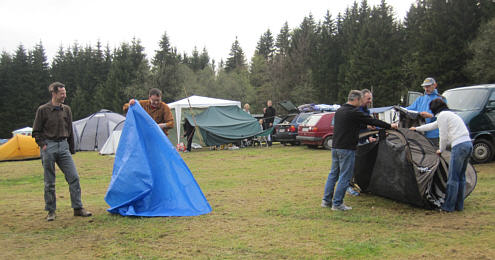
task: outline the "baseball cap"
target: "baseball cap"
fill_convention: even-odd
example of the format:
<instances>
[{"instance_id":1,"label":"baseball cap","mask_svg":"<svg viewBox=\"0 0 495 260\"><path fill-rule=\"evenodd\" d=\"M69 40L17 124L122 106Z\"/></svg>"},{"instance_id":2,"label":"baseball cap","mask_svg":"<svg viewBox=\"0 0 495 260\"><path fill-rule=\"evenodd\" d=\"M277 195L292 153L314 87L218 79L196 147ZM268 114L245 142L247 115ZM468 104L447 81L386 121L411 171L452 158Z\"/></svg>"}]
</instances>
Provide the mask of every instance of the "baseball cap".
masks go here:
<instances>
[{"instance_id":1,"label":"baseball cap","mask_svg":"<svg viewBox=\"0 0 495 260\"><path fill-rule=\"evenodd\" d=\"M429 77L425 79L421 85L422 87L431 85L436 84L436 82L434 78L430 77Z\"/></svg>"}]
</instances>

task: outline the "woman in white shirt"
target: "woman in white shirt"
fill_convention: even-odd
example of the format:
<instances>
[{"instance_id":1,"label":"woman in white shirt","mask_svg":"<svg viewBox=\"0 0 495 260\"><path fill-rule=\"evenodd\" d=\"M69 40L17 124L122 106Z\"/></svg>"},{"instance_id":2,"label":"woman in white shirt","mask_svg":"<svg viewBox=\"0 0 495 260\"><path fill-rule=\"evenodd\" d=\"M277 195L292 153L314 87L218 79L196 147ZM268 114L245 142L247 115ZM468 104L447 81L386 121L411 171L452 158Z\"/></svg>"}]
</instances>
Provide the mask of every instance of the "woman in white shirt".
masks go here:
<instances>
[{"instance_id":1,"label":"woman in white shirt","mask_svg":"<svg viewBox=\"0 0 495 260\"><path fill-rule=\"evenodd\" d=\"M449 110L448 106L440 97L430 102L430 109L437 118L437 120L428 124L416 127L412 127L409 129L424 132L439 128L439 148L436 154L441 154L450 143L452 148L451 154L445 200L441 208L444 211L451 212L455 210L462 211L464 202L465 176L466 169L473 149L472 142L467 127L461 118L456 114Z\"/></svg>"}]
</instances>

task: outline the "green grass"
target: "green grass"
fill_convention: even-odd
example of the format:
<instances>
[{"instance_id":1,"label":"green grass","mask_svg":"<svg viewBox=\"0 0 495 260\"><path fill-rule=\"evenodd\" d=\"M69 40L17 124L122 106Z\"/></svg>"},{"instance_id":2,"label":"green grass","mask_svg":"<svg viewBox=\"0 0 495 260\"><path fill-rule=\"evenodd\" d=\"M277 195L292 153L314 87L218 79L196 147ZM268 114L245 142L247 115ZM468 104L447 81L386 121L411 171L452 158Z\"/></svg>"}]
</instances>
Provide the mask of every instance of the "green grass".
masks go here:
<instances>
[{"instance_id":1,"label":"green grass","mask_svg":"<svg viewBox=\"0 0 495 260\"><path fill-rule=\"evenodd\" d=\"M151 218L125 217L109 214L104 198L112 173L113 157L99 155L93 152L81 152L74 156L81 180L83 204L95 214L90 218L72 217L67 183L59 171L57 175L57 220L46 223L43 198L43 171L39 160L0 163L0 259L47 259L80 259L84 258L129 259L197 258L232 259L242 258L273 259L295 258L314 259L330 258L345 259L409 259L426 258L491 259L495 253L495 163L478 165L478 186L465 202L465 211L451 214L444 214L426 210L367 194L356 197L346 196L345 201L354 208L348 212L336 212L320 207L324 184L331 164L330 151L276 145L271 148L251 148L232 151L196 151L182 155L214 210L210 214L194 217L167 217Z\"/></svg>"}]
</instances>

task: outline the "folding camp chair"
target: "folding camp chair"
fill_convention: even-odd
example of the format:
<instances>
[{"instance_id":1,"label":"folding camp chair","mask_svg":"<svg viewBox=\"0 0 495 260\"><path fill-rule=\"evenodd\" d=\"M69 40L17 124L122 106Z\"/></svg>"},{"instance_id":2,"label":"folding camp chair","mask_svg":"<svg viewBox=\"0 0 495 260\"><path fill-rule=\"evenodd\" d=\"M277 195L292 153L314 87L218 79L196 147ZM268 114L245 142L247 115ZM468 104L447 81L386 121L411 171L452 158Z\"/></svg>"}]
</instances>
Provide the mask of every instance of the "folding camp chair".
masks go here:
<instances>
[{"instance_id":1,"label":"folding camp chair","mask_svg":"<svg viewBox=\"0 0 495 260\"><path fill-rule=\"evenodd\" d=\"M259 145L260 148L264 146L268 147L268 139L269 135L273 132L274 127L270 127L272 128L267 129L260 133L254 136L252 141L252 145L254 146Z\"/></svg>"}]
</instances>

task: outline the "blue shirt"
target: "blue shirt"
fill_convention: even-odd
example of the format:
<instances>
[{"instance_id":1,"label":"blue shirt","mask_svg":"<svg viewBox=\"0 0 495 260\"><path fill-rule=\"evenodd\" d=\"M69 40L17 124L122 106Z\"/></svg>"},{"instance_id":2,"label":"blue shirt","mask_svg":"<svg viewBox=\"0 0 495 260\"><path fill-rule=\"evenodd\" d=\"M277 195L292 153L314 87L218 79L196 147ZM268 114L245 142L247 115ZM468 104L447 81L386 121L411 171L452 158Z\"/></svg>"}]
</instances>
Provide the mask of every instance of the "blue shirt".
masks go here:
<instances>
[{"instance_id":1,"label":"blue shirt","mask_svg":"<svg viewBox=\"0 0 495 260\"><path fill-rule=\"evenodd\" d=\"M406 109L419 112L427 112L431 114L433 114L429 107L430 102L435 99L441 97L446 103L446 101L442 96L438 94L437 90L436 89L430 94L426 94L426 93L422 96L417 98L413 104L407 107L406 108ZM424 134L428 138L439 138L439 131L440 130L436 129L435 130L429 131ZM436 116L431 118L426 118L425 121L426 123L430 123L436 120Z\"/></svg>"}]
</instances>

